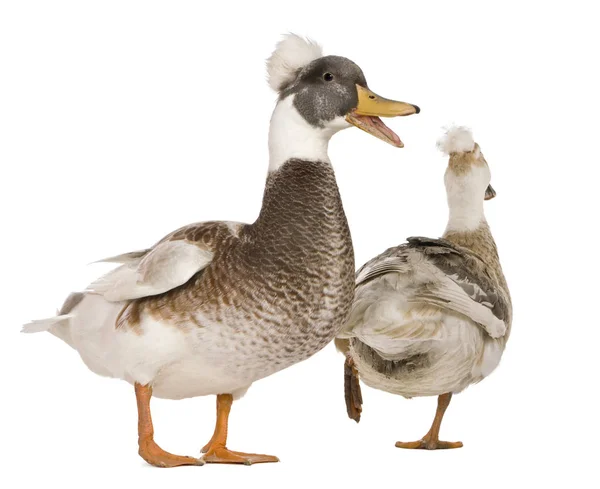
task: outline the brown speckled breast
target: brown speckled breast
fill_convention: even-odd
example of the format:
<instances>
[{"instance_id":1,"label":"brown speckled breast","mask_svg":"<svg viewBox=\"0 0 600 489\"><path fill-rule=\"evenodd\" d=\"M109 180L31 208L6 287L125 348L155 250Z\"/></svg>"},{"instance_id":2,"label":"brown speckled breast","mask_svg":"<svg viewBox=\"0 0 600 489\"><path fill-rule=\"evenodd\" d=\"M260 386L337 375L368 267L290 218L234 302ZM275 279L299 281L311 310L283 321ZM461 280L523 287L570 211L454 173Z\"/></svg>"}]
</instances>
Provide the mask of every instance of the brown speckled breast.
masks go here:
<instances>
[{"instance_id":1,"label":"brown speckled breast","mask_svg":"<svg viewBox=\"0 0 600 489\"><path fill-rule=\"evenodd\" d=\"M351 238L332 167L329 163L291 160L268 176L261 212L256 222L250 225L219 222L209 222L187 226L169 235L165 239L182 239L199 243L215 252L211 264L182 286L159 296L149 297L133 301L122 314L120 319L126 326L135 328L135 322L145 313L197 335L208 347L199 353L233 375L253 381L305 359L318 351L333 339L345 321L354 298L354 258Z\"/></svg>"}]
</instances>

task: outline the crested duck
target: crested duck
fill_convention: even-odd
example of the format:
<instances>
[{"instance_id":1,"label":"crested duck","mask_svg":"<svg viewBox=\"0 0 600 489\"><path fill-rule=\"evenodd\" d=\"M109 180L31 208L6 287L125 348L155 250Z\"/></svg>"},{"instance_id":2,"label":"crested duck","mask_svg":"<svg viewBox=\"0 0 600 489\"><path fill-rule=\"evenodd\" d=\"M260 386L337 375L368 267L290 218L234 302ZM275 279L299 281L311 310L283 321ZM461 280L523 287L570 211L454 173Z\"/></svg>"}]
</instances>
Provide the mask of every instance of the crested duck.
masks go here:
<instances>
[{"instance_id":1,"label":"crested duck","mask_svg":"<svg viewBox=\"0 0 600 489\"><path fill-rule=\"evenodd\" d=\"M348 416L356 421L360 420L362 405L359 378L368 386L408 398L423 396L438 396L438 407L431 429L422 439L415 442L397 442L396 447L416 449L459 448L463 443L440 441L439 434L442 418L452 396L489 375L499 364L511 328L512 308L509 292L500 263L496 245L484 215L483 202L494 197L495 193L490 184L490 172L479 145L475 143L469 130L458 126L449 130L438 145L449 157L445 178L449 209L449 220L442 239L411 237L407 243L389 249L365 264L356 274L356 295L348 321L336 339L337 348L346 354L345 375L345 393Z\"/></svg>"},{"instance_id":2,"label":"crested duck","mask_svg":"<svg viewBox=\"0 0 600 489\"><path fill-rule=\"evenodd\" d=\"M279 43L267 63L269 84L279 95L271 120L269 135L269 170L260 214L253 224L230 222L201 222L178 229L147 249L107 258L120 266L91 284L84 292L71 294L55 317L26 324L23 332L48 331L76 349L88 368L99 375L122 379L133 385L138 405L138 443L140 456L150 464L161 467L215 463L247 464L279 461L275 456L230 451L226 446L228 418L233 401L243 395L253 382L308 358L332 340L345 321L354 297L354 258L350 234L327 150L330 138L337 132L353 125L399 148L403 144L396 134L383 124L378 116L403 116L420 112L418 106L382 98L369 90L362 70L352 60L337 56L324 56L318 44L290 34ZM217 418L214 432L200 459L168 453L155 443L150 408L150 397L178 399L207 395L217 395Z\"/></svg>"}]
</instances>

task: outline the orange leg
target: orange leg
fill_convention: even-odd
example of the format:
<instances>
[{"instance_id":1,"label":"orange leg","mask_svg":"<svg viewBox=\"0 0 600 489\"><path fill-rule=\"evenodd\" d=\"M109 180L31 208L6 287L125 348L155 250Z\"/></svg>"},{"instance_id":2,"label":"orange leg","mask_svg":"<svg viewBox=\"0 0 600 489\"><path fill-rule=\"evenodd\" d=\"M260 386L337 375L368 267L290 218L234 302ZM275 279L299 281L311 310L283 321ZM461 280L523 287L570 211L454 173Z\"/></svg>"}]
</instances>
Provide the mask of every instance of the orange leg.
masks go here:
<instances>
[{"instance_id":1,"label":"orange leg","mask_svg":"<svg viewBox=\"0 0 600 489\"><path fill-rule=\"evenodd\" d=\"M154 442L154 433L150 409L150 401L152 394L152 388L149 386L143 386L136 383L135 388L138 412L138 435L139 455L147 462L152 465L159 467L172 467L186 465L204 465L203 460L190 457L174 455L163 450Z\"/></svg>"},{"instance_id":2,"label":"orange leg","mask_svg":"<svg viewBox=\"0 0 600 489\"><path fill-rule=\"evenodd\" d=\"M233 400L232 395L228 394L219 394L217 397L217 419L214 433L210 441L201 451L206 454L200 459L207 463L218 463L241 464L250 465L255 463L278 462L278 458L274 456L236 452L230 450L226 448L228 425L228 419Z\"/></svg>"},{"instance_id":3,"label":"orange leg","mask_svg":"<svg viewBox=\"0 0 600 489\"><path fill-rule=\"evenodd\" d=\"M414 442L396 442L395 446L400 448L413 449L429 449L427 450L444 449L459 448L463 446L462 442L448 442L439 440L439 432L444 414L450 402L452 395L450 392L439 396L437 409L435 418L429 431L422 439Z\"/></svg>"}]
</instances>

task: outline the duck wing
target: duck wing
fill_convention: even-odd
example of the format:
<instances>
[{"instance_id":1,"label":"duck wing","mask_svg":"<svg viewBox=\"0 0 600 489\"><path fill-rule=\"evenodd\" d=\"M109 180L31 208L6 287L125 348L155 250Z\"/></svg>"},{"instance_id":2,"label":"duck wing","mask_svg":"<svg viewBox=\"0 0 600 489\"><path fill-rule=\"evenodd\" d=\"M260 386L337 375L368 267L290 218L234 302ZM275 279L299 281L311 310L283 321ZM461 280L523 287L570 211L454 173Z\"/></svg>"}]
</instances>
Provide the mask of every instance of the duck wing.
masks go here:
<instances>
[{"instance_id":1,"label":"duck wing","mask_svg":"<svg viewBox=\"0 0 600 489\"><path fill-rule=\"evenodd\" d=\"M443 274L442 279L437 281L425 282L415 292L413 300L418 302L422 301L442 307L463 314L482 326L493 338L504 336L506 329L505 322L508 318L510 305L497 290L494 282L488 271L488 267L481 257L467 249L453 244L443 239L435 239L416 237L408 238L408 247L412 250L423 255L428 263L433 266Z\"/></svg>"},{"instance_id":2,"label":"duck wing","mask_svg":"<svg viewBox=\"0 0 600 489\"><path fill-rule=\"evenodd\" d=\"M122 263L122 265L101 277L88 286L87 291L103 295L106 300L116 302L136 299L161 294L184 284L192 277L210 264L217 249L227 238L236 237L243 224L223 222L204 222L183 227L165 237L150 249L127 253L99 261Z\"/></svg>"},{"instance_id":3,"label":"duck wing","mask_svg":"<svg viewBox=\"0 0 600 489\"><path fill-rule=\"evenodd\" d=\"M368 262L358 270L356 278L356 298L347 324L339 336L343 338L355 336L376 349L385 357L392 359L407 357L427 349L429 342L441 339L444 311L451 311L464 315L478 324L492 337L505 335L506 327L504 320L507 316L509 306L494 289L493 282L483 261L475 254L464 248L456 246L446 240L415 237L408 239L408 243L390 249Z\"/></svg>"}]
</instances>

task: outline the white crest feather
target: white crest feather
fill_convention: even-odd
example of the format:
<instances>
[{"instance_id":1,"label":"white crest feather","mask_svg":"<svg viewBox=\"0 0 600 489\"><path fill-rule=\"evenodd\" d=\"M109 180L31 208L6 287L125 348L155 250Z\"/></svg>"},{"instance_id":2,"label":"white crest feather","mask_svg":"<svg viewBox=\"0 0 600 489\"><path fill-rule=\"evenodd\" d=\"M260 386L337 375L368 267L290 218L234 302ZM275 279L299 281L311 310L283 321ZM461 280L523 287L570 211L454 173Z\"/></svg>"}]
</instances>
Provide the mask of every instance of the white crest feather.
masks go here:
<instances>
[{"instance_id":1,"label":"white crest feather","mask_svg":"<svg viewBox=\"0 0 600 489\"><path fill-rule=\"evenodd\" d=\"M294 79L300 69L314 60L323 56L322 49L320 45L313 41L291 33L286 35L277 45L275 50L267 61L267 67L268 83L272 89L279 92Z\"/></svg>"},{"instance_id":2,"label":"white crest feather","mask_svg":"<svg viewBox=\"0 0 600 489\"><path fill-rule=\"evenodd\" d=\"M437 143L438 148L447 155L454 153L467 152L473 151L475 144L471 131L471 130L463 126L455 126L449 128L441 139Z\"/></svg>"}]
</instances>

